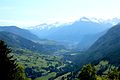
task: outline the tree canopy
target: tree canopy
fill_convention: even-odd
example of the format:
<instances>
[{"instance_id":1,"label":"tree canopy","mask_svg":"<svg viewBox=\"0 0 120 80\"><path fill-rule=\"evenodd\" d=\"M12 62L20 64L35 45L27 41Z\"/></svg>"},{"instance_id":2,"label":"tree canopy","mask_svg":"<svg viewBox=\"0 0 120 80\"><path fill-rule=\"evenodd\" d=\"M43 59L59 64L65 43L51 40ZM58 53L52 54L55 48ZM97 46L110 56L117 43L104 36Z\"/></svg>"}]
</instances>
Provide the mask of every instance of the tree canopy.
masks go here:
<instances>
[{"instance_id":1,"label":"tree canopy","mask_svg":"<svg viewBox=\"0 0 120 80\"><path fill-rule=\"evenodd\" d=\"M88 64L84 66L81 70L80 74L79 75L79 79L82 80L96 80L96 71L94 67L93 68L91 64Z\"/></svg>"},{"instance_id":2,"label":"tree canopy","mask_svg":"<svg viewBox=\"0 0 120 80\"><path fill-rule=\"evenodd\" d=\"M0 41L0 78L3 80L23 80L22 76L17 75L19 71L20 74L20 69L17 64L16 61L10 53L13 51L9 48L8 47L5 43L4 41Z\"/></svg>"}]
</instances>

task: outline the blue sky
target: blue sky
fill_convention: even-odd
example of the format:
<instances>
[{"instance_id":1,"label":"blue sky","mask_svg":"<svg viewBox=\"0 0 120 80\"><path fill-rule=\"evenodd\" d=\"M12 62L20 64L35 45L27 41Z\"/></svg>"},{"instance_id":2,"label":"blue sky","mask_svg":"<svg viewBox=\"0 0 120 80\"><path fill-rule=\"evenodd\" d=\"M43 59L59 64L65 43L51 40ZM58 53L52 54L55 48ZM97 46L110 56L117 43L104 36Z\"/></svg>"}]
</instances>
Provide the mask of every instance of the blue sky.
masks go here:
<instances>
[{"instance_id":1,"label":"blue sky","mask_svg":"<svg viewBox=\"0 0 120 80\"><path fill-rule=\"evenodd\" d=\"M60 22L62 23L69 22L77 20L81 17L83 16L90 17L100 18L105 19L117 17L120 18L120 4L119 6L120 0L0 0L0 25L8 25L25 26L32 26L37 25L43 23L49 23Z\"/></svg>"}]
</instances>

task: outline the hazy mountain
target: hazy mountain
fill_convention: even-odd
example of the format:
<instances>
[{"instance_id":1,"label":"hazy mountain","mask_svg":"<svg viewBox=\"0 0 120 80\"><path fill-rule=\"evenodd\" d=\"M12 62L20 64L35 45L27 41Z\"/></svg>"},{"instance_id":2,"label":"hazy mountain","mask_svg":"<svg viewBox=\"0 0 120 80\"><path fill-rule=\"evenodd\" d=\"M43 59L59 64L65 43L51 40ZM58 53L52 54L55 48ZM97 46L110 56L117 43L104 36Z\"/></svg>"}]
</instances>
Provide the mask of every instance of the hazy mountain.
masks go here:
<instances>
[{"instance_id":1,"label":"hazy mountain","mask_svg":"<svg viewBox=\"0 0 120 80\"><path fill-rule=\"evenodd\" d=\"M120 19L115 17L116 18L105 20L107 21L103 21L106 23L110 23L114 25L117 25L120 21Z\"/></svg>"},{"instance_id":2,"label":"hazy mountain","mask_svg":"<svg viewBox=\"0 0 120 80\"><path fill-rule=\"evenodd\" d=\"M84 17L79 20L69 24L59 25L55 26L57 25L51 25L43 24L39 26L34 27L34 29L32 28L28 29L32 32L41 38L50 39L48 40L53 40L61 42L64 42L69 44L69 43L73 45L75 45L79 43L80 45L84 45L80 43L83 43L83 40L84 42L86 38L88 42L89 41L88 43L86 42L84 47L80 46L82 48L88 47L89 46L96 41L97 38L101 36L102 35L96 35L106 30L111 26L113 25L109 23L105 23L101 21L101 22L99 21L91 20L85 17Z\"/></svg>"},{"instance_id":3,"label":"hazy mountain","mask_svg":"<svg viewBox=\"0 0 120 80\"><path fill-rule=\"evenodd\" d=\"M47 54L52 54L57 51L60 50L65 49L64 46L58 45L60 46L56 45L46 45L48 44L44 45L46 44L43 45L38 43L32 42L32 41L27 39L15 34L8 32L1 31L0 34L0 40L4 40L10 47L17 49L25 49L26 51L26 49L36 52L41 52L42 53L43 51L44 54L49 53Z\"/></svg>"},{"instance_id":4,"label":"hazy mountain","mask_svg":"<svg viewBox=\"0 0 120 80\"><path fill-rule=\"evenodd\" d=\"M29 31L24 29L19 28L15 26L0 26L0 31L4 31L16 34L30 40L35 41L39 41L40 40L37 36L33 34Z\"/></svg>"},{"instance_id":5,"label":"hazy mountain","mask_svg":"<svg viewBox=\"0 0 120 80\"><path fill-rule=\"evenodd\" d=\"M105 31L95 34L89 34L85 35L82 39L77 45L77 49L83 50L87 50L97 39L99 39L100 36L104 35L107 31L106 29Z\"/></svg>"},{"instance_id":6,"label":"hazy mountain","mask_svg":"<svg viewBox=\"0 0 120 80\"><path fill-rule=\"evenodd\" d=\"M89 48L87 52L90 53L90 59L96 60L101 59L106 59L110 61L111 63L118 64L120 63L120 24L117 25L108 30L106 34L101 37Z\"/></svg>"}]
</instances>

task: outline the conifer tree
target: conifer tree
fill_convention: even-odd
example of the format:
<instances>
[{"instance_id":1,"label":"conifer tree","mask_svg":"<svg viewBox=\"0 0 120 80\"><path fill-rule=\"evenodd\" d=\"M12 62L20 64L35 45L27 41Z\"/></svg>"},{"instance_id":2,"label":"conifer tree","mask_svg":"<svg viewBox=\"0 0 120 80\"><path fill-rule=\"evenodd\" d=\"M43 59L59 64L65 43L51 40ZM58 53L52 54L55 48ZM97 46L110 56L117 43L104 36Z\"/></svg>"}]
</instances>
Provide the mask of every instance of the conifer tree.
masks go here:
<instances>
[{"instance_id":1,"label":"conifer tree","mask_svg":"<svg viewBox=\"0 0 120 80\"><path fill-rule=\"evenodd\" d=\"M84 66L81 70L79 75L79 79L82 80L96 80L97 78L96 79L97 74L96 76L96 71L94 67L93 68L91 64L88 64Z\"/></svg>"},{"instance_id":2,"label":"conifer tree","mask_svg":"<svg viewBox=\"0 0 120 80\"><path fill-rule=\"evenodd\" d=\"M13 60L13 56L10 55L11 51L10 47L9 49L8 46L3 42L5 41L0 41L0 79L5 80L17 80L16 77L16 73L18 70L17 65L14 58ZM17 75L17 77L18 77L18 76Z\"/></svg>"},{"instance_id":3,"label":"conifer tree","mask_svg":"<svg viewBox=\"0 0 120 80\"><path fill-rule=\"evenodd\" d=\"M120 80L120 72L115 68L114 69L113 68L110 72L109 71L107 76L109 80Z\"/></svg>"}]
</instances>

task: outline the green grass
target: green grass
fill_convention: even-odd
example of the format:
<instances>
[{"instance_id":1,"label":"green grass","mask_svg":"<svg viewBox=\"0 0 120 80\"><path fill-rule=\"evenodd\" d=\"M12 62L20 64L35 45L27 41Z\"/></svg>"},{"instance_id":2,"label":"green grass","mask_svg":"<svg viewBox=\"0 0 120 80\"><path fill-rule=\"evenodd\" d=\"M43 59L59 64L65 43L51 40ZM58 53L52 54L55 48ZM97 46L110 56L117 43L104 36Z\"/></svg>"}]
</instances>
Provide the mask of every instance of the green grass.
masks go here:
<instances>
[{"instance_id":1,"label":"green grass","mask_svg":"<svg viewBox=\"0 0 120 80\"><path fill-rule=\"evenodd\" d=\"M48 75L37 78L34 80L47 80L56 76L56 73L54 72L50 73Z\"/></svg>"},{"instance_id":2,"label":"green grass","mask_svg":"<svg viewBox=\"0 0 120 80\"><path fill-rule=\"evenodd\" d=\"M55 80L61 80L63 76L64 77L68 77L66 76L70 74L70 73L71 72L67 73L63 75L56 78Z\"/></svg>"},{"instance_id":3,"label":"green grass","mask_svg":"<svg viewBox=\"0 0 120 80\"><path fill-rule=\"evenodd\" d=\"M38 73L42 73L42 75L46 75L46 76L37 76L41 78L36 78L40 80L45 80L46 79L46 80L49 78L57 76L56 75L56 73L55 72L51 73L53 72L50 73L50 69L48 68L53 67L57 69L58 69L65 65L65 63L61 61L61 58L56 56L50 55L46 55L38 53L36 53L26 50L21 50L21 52L17 54L15 53L11 53L14 54L14 57L17 58L17 63L18 63L24 66L26 70L28 68L29 68L33 69L31 70L34 71ZM28 72L30 75L31 73L30 71L30 73ZM47 79L45 78L47 76ZM56 66L57 64L57 68ZM33 73L32 75L34 75Z\"/></svg>"}]
</instances>

